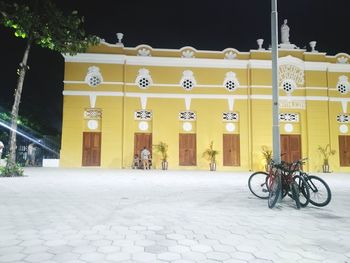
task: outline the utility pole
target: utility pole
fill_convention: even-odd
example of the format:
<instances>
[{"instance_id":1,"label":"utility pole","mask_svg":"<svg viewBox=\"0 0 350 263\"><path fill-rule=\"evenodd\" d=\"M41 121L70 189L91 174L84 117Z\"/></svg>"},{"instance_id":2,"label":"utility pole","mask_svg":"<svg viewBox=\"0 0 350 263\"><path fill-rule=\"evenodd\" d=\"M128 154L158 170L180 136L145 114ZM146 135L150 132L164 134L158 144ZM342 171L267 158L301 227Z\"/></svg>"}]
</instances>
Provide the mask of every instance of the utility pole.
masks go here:
<instances>
[{"instance_id":1,"label":"utility pole","mask_svg":"<svg viewBox=\"0 0 350 263\"><path fill-rule=\"evenodd\" d=\"M273 142L273 160L277 163L281 163L280 144L279 118L279 105L278 74L278 29L277 27L278 23L277 0L271 0L271 36L272 58L272 112L273 124L272 128Z\"/></svg>"}]
</instances>

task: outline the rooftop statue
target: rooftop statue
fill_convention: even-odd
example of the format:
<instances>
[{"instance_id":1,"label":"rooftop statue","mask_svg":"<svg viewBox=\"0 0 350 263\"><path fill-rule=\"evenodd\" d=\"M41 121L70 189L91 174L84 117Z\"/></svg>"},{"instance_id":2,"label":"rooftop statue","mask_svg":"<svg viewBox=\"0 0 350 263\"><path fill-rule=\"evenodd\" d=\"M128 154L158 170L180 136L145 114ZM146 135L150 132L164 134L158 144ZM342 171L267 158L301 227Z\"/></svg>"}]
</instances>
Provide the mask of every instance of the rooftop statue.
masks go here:
<instances>
[{"instance_id":1,"label":"rooftop statue","mask_svg":"<svg viewBox=\"0 0 350 263\"><path fill-rule=\"evenodd\" d=\"M284 23L281 27L281 43L284 44L290 44L289 37L289 33L290 29L288 25L287 24L287 18L286 20L285 18Z\"/></svg>"}]
</instances>

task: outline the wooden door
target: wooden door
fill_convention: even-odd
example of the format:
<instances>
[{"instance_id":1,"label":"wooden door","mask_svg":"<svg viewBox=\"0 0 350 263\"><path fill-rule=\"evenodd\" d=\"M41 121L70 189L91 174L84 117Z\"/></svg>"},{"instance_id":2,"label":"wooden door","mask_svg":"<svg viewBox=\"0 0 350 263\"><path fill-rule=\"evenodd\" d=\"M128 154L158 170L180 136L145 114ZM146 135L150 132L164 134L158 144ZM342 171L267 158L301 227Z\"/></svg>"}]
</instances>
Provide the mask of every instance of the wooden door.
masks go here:
<instances>
[{"instance_id":1,"label":"wooden door","mask_svg":"<svg viewBox=\"0 0 350 263\"><path fill-rule=\"evenodd\" d=\"M196 164L196 134L179 134L179 165L184 166L195 166Z\"/></svg>"},{"instance_id":2,"label":"wooden door","mask_svg":"<svg viewBox=\"0 0 350 263\"><path fill-rule=\"evenodd\" d=\"M350 166L350 136L342 135L340 135L339 138L339 152L340 166Z\"/></svg>"},{"instance_id":3,"label":"wooden door","mask_svg":"<svg viewBox=\"0 0 350 263\"><path fill-rule=\"evenodd\" d=\"M101 133L99 132L83 132L83 151L82 162L82 166L100 166L101 152Z\"/></svg>"},{"instance_id":4,"label":"wooden door","mask_svg":"<svg viewBox=\"0 0 350 263\"><path fill-rule=\"evenodd\" d=\"M297 160L301 159L302 154L301 153L301 135L282 135L280 136L281 140L281 151L282 157L280 158L284 161L289 162L293 162Z\"/></svg>"},{"instance_id":5,"label":"wooden door","mask_svg":"<svg viewBox=\"0 0 350 263\"><path fill-rule=\"evenodd\" d=\"M223 165L226 166L240 166L240 136L236 134L223 134Z\"/></svg>"},{"instance_id":6,"label":"wooden door","mask_svg":"<svg viewBox=\"0 0 350 263\"><path fill-rule=\"evenodd\" d=\"M141 151L145 146L152 154L152 134L150 133L135 133L134 136L134 155L137 154L140 156Z\"/></svg>"}]
</instances>

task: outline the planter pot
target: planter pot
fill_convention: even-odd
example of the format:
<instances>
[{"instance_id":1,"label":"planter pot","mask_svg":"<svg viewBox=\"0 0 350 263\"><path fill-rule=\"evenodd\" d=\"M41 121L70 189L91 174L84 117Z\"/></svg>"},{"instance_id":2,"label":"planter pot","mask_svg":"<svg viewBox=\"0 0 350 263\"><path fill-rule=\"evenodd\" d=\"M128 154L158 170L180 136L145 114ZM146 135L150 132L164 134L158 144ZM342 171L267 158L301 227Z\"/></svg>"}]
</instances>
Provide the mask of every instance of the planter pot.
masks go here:
<instances>
[{"instance_id":1,"label":"planter pot","mask_svg":"<svg viewBox=\"0 0 350 263\"><path fill-rule=\"evenodd\" d=\"M323 173L329 173L330 172L329 169L329 165L324 165L322 166L323 170Z\"/></svg>"},{"instance_id":2,"label":"planter pot","mask_svg":"<svg viewBox=\"0 0 350 263\"><path fill-rule=\"evenodd\" d=\"M216 171L216 163L210 163L210 171Z\"/></svg>"},{"instance_id":3,"label":"planter pot","mask_svg":"<svg viewBox=\"0 0 350 263\"><path fill-rule=\"evenodd\" d=\"M166 161L162 161L161 165L162 163L162 170L167 170L168 168L168 162Z\"/></svg>"}]
</instances>

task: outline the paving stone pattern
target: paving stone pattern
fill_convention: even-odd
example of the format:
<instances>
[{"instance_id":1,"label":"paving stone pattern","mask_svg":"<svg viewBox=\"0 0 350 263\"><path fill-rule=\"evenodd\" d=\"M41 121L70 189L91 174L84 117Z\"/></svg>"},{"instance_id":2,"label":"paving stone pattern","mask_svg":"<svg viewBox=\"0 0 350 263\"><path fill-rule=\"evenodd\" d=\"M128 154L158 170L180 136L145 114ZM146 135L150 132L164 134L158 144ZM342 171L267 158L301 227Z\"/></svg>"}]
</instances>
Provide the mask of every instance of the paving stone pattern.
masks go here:
<instances>
[{"instance_id":1,"label":"paving stone pattern","mask_svg":"<svg viewBox=\"0 0 350 263\"><path fill-rule=\"evenodd\" d=\"M287 198L283 200L273 209L268 209L266 200L259 200L250 193L247 186L249 173L240 173L192 171L149 171L89 169L31 168L25 170L26 178L0 178L0 262L86 263L119 262L174 262L178 263L201 262L224 263L253 262L307 262L350 263L350 174L320 174L329 184L333 192L332 202L326 207L320 208L311 205L297 211L292 200Z\"/></svg>"}]
</instances>

